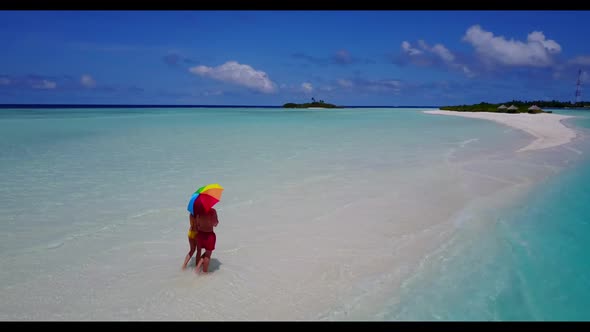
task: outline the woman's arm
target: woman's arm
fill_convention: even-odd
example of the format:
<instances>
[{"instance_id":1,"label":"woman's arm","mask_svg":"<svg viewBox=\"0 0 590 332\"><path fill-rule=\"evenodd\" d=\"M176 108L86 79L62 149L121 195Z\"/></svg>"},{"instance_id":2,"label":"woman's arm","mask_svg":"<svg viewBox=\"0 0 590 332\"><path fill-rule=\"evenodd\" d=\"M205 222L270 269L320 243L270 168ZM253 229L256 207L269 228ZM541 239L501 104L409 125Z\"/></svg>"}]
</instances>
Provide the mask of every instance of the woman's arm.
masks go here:
<instances>
[{"instance_id":1,"label":"woman's arm","mask_svg":"<svg viewBox=\"0 0 590 332\"><path fill-rule=\"evenodd\" d=\"M215 227L217 226L219 222L217 214L217 213L214 209L214 221L213 226Z\"/></svg>"}]
</instances>

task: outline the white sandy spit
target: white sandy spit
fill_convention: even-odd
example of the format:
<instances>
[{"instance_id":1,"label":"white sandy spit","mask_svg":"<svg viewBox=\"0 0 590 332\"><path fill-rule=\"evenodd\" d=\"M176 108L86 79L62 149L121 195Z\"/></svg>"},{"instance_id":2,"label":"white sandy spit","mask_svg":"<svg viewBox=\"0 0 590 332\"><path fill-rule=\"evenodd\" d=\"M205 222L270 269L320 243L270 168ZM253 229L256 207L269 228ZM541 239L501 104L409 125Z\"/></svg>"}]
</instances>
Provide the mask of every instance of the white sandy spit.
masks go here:
<instances>
[{"instance_id":1,"label":"white sandy spit","mask_svg":"<svg viewBox=\"0 0 590 332\"><path fill-rule=\"evenodd\" d=\"M517 114L482 112L459 112L451 111L436 110L432 111L424 111L424 113L457 116L489 120L493 121L518 129L525 131L535 137L536 139L528 145L518 150L517 152L533 150L538 150L553 147L565 144L573 140L576 136L576 132L562 123L562 120L574 117L572 116L562 115L546 113L536 114L521 113Z\"/></svg>"}]
</instances>

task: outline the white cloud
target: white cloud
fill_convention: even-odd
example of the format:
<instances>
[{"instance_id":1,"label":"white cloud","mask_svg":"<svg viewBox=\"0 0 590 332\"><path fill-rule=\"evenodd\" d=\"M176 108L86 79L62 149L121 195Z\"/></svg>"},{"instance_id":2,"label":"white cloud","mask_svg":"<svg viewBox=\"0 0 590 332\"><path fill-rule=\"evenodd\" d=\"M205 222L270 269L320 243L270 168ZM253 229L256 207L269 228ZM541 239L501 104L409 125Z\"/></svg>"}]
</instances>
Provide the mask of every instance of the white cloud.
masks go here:
<instances>
[{"instance_id":1,"label":"white cloud","mask_svg":"<svg viewBox=\"0 0 590 332\"><path fill-rule=\"evenodd\" d=\"M56 82L51 81L47 80L41 80L41 81L33 83L32 86L33 88L38 89L55 89L57 85Z\"/></svg>"},{"instance_id":2,"label":"white cloud","mask_svg":"<svg viewBox=\"0 0 590 332\"><path fill-rule=\"evenodd\" d=\"M370 82L369 87L371 89L379 91L392 91L399 92L399 90L401 86L401 82L397 80L382 80L380 81Z\"/></svg>"},{"instance_id":3,"label":"white cloud","mask_svg":"<svg viewBox=\"0 0 590 332\"><path fill-rule=\"evenodd\" d=\"M409 55L418 55L423 53L424 52L416 48L413 48L409 42L405 41L403 41L401 45L402 50L408 54ZM422 40L421 42L423 42Z\"/></svg>"},{"instance_id":4,"label":"white cloud","mask_svg":"<svg viewBox=\"0 0 590 332\"><path fill-rule=\"evenodd\" d=\"M80 83L84 86L90 88L92 88L96 86L96 82L90 75L86 74L81 76Z\"/></svg>"},{"instance_id":5,"label":"white cloud","mask_svg":"<svg viewBox=\"0 0 590 332\"><path fill-rule=\"evenodd\" d=\"M577 57L570 60L567 62L573 65L590 66L590 56L577 56Z\"/></svg>"},{"instance_id":6,"label":"white cloud","mask_svg":"<svg viewBox=\"0 0 590 332\"><path fill-rule=\"evenodd\" d=\"M353 62L353 59L348 51L344 50L340 50L338 51L337 51L334 57L334 61L337 63L344 64L349 64Z\"/></svg>"},{"instance_id":7,"label":"white cloud","mask_svg":"<svg viewBox=\"0 0 590 332\"><path fill-rule=\"evenodd\" d=\"M485 31L478 25L474 25L467 29L463 39L472 45L483 60L511 66L523 66L546 67L553 64L553 55L561 52L561 46L553 40L548 40L542 32L536 31L529 34L526 42L519 41L512 39L508 40L502 36L496 36L491 32Z\"/></svg>"},{"instance_id":8,"label":"white cloud","mask_svg":"<svg viewBox=\"0 0 590 332\"><path fill-rule=\"evenodd\" d=\"M213 91L207 91L203 92L203 95L206 96L216 96L223 95L223 91L217 90Z\"/></svg>"},{"instance_id":9,"label":"white cloud","mask_svg":"<svg viewBox=\"0 0 590 332\"><path fill-rule=\"evenodd\" d=\"M437 44L431 48L431 52L432 52L437 55L446 62L453 62L455 58L455 57L444 45L440 44Z\"/></svg>"},{"instance_id":10,"label":"white cloud","mask_svg":"<svg viewBox=\"0 0 590 332\"><path fill-rule=\"evenodd\" d=\"M272 93L276 91L276 84L272 82L266 73L262 71L256 70L250 66L245 64L241 64L235 61L228 61L222 65L215 67L210 67L201 65L190 68L189 71L194 74L205 77L242 86L265 93Z\"/></svg>"},{"instance_id":11,"label":"white cloud","mask_svg":"<svg viewBox=\"0 0 590 332\"><path fill-rule=\"evenodd\" d=\"M474 75L472 71L466 66L465 65L461 65L461 70L462 68L463 73L469 77L473 77Z\"/></svg>"},{"instance_id":12,"label":"white cloud","mask_svg":"<svg viewBox=\"0 0 590 332\"><path fill-rule=\"evenodd\" d=\"M396 94L400 92L402 84L399 80L365 80L359 79L356 84L361 89L365 91L381 93L391 93Z\"/></svg>"},{"instance_id":13,"label":"white cloud","mask_svg":"<svg viewBox=\"0 0 590 332\"><path fill-rule=\"evenodd\" d=\"M528 35L527 40L530 44L536 42L542 44L545 49L547 49L548 52L553 54L561 52L561 47L558 43L553 40L547 40L543 32L538 31L534 31Z\"/></svg>"},{"instance_id":14,"label":"white cloud","mask_svg":"<svg viewBox=\"0 0 590 332\"><path fill-rule=\"evenodd\" d=\"M428 44L423 40L418 40L418 44L422 49L426 50L430 48Z\"/></svg>"},{"instance_id":15,"label":"white cloud","mask_svg":"<svg viewBox=\"0 0 590 332\"><path fill-rule=\"evenodd\" d=\"M313 88L312 84L308 82L305 82L301 84L301 87L305 93L309 93L313 92Z\"/></svg>"},{"instance_id":16,"label":"white cloud","mask_svg":"<svg viewBox=\"0 0 590 332\"><path fill-rule=\"evenodd\" d=\"M453 69L462 71L467 77L473 77L474 73L469 69L467 65L457 62L456 57L451 51L442 44L436 44L432 47L423 40L418 40L417 44L422 50L415 48L407 41L402 42L402 48L409 57L411 62L417 65L427 66L439 64L442 60L443 64Z\"/></svg>"},{"instance_id":17,"label":"white cloud","mask_svg":"<svg viewBox=\"0 0 590 332\"><path fill-rule=\"evenodd\" d=\"M425 51L429 52L434 54L446 62L453 62L455 58L451 51L441 44L437 44L431 48L424 40L418 40L418 45L422 50L416 49L418 48L413 48L411 44L407 41L403 41L401 46L403 51L407 53L408 55L413 56L417 56L424 55Z\"/></svg>"},{"instance_id":18,"label":"white cloud","mask_svg":"<svg viewBox=\"0 0 590 332\"><path fill-rule=\"evenodd\" d=\"M340 79L338 80L337 81L338 85L345 88L349 88L353 86L353 82L349 80L344 79Z\"/></svg>"},{"instance_id":19,"label":"white cloud","mask_svg":"<svg viewBox=\"0 0 590 332\"><path fill-rule=\"evenodd\" d=\"M335 90L344 91L367 94L376 93L384 95L392 94L397 95L407 86L404 82L396 79L368 79L358 76L348 79L339 79L334 82L338 87L328 86L317 88L321 91L331 91Z\"/></svg>"}]
</instances>

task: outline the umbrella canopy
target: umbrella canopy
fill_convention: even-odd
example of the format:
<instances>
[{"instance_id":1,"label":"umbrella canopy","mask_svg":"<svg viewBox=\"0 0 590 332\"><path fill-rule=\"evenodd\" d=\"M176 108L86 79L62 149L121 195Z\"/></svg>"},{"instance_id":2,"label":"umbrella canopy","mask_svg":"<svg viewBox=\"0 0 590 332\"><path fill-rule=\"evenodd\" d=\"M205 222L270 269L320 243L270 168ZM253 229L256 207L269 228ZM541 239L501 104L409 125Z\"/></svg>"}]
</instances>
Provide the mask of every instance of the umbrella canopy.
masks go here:
<instances>
[{"instance_id":1,"label":"umbrella canopy","mask_svg":"<svg viewBox=\"0 0 590 332\"><path fill-rule=\"evenodd\" d=\"M206 212L210 210L213 206L221 200L222 192L225 189L218 184L209 184L198 189L192 195L188 205L187 210L194 216L195 205L199 204L203 207Z\"/></svg>"}]
</instances>

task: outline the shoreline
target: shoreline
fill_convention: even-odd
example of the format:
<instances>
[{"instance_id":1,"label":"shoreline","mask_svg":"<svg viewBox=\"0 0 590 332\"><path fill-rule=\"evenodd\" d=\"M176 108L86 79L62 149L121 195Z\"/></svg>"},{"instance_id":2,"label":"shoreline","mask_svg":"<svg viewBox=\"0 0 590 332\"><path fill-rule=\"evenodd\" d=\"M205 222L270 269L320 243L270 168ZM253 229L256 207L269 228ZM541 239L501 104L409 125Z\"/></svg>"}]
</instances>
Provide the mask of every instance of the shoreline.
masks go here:
<instances>
[{"instance_id":1,"label":"shoreline","mask_svg":"<svg viewBox=\"0 0 590 332\"><path fill-rule=\"evenodd\" d=\"M435 110L433 111L423 111L423 113L439 115L447 115L488 120L521 130L535 137L535 140L526 146L515 152L520 152L544 149L564 145L574 140L578 135L574 129L568 127L562 123L562 120L572 118L573 116L554 114L550 113L546 114L531 114L525 113L515 114L482 112L459 112L451 111Z\"/></svg>"}]
</instances>

